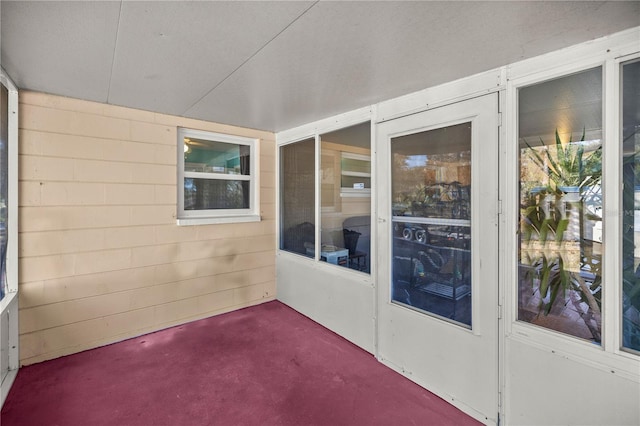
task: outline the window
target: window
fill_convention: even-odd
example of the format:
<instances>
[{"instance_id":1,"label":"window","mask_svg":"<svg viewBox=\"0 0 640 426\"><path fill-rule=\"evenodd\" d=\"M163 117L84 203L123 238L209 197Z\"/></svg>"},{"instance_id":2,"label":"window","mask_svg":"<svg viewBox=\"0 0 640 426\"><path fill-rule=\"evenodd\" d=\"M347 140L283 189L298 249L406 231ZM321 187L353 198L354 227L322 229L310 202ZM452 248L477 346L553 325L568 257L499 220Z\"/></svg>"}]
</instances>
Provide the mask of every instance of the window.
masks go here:
<instances>
[{"instance_id":1,"label":"window","mask_svg":"<svg viewBox=\"0 0 640 426\"><path fill-rule=\"evenodd\" d=\"M280 182L280 250L302 255L318 261L369 274L371 269L371 121L361 123L321 134L310 138L279 146Z\"/></svg>"},{"instance_id":2,"label":"window","mask_svg":"<svg viewBox=\"0 0 640 426\"><path fill-rule=\"evenodd\" d=\"M343 197L356 196L362 196L369 197L371 189L371 164L370 155L355 154L348 152L343 152L341 157L341 192Z\"/></svg>"},{"instance_id":3,"label":"window","mask_svg":"<svg viewBox=\"0 0 640 426\"><path fill-rule=\"evenodd\" d=\"M622 195L623 212L622 219L622 238L623 254L622 265L622 345L624 349L640 352L640 177L640 160L638 156L640 148L640 60L622 64L622 115L622 174L623 178Z\"/></svg>"},{"instance_id":4,"label":"window","mask_svg":"<svg viewBox=\"0 0 640 426\"><path fill-rule=\"evenodd\" d=\"M2 396L0 405L3 403L19 368L18 292L18 228L17 224L18 210L18 89L0 67L0 318L1 325L0 340L1 392Z\"/></svg>"},{"instance_id":5,"label":"window","mask_svg":"<svg viewBox=\"0 0 640 426\"><path fill-rule=\"evenodd\" d=\"M366 273L370 273L371 197L371 125L369 121L320 135L321 159L321 179L320 198L322 205L320 229L320 261L326 262ZM334 209L326 209L330 204Z\"/></svg>"},{"instance_id":6,"label":"window","mask_svg":"<svg viewBox=\"0 0 640 426\"><path fill-rule=\"evenodd\" d=\"M603 89L602 68L598 67L571 75L521 88L518 92L518 131L520 155L520 206L518 320L530 323L600 344L602 332L602 275L603 255L602 232L602 205Z\"/></svg>"},{"instance_id":7,"label":"window","mask_svg":"<svg viewBox=\"0 0 640 426\"><path fill-rule=\"evenodd\" d=\"M1 114L0 119L1 124L0 139L0 300L4 298L8 290L6 271L7 237L7 226L8 186L8 144L9 138L8 123L9 119L8 106L9 93L7 89L4 85L0 85L1 96L0 99L0 110Z\"/></svg>"},{"instance_id":8,"label":"window","mask_svg":"<svg viewBox=\"0 0 640 426\"><path fill-rule=\"evenodd\" d=\"M280 205L281 227L280 249L306 256L313 257L315 242L315 197L314 193L315 177L315 139L308 139L280 147Z\"/></svg>"},{"instance_id":9,"label":"window","mask_svg":"<svg viewBox=\"0 0 640 426\"><path fill-rule=\"evenodd\" d=\"M18 292L17 277L17 212L18 176L17 172L18 164L18 92L16 87L0 68L0 298L4 316L7 307L11 304Z\"/></svg>"},{"instance_id":10,"label":"window","mask_svg":"<svg viewBox=\"0 0 640 426\"><path fill-rule=\"evenodd\" d=\"M181 128L178 131L178 225L256 221L261 220L258 213L257 152L257 141L253 139Z\"/></svg>"}]
</instances>

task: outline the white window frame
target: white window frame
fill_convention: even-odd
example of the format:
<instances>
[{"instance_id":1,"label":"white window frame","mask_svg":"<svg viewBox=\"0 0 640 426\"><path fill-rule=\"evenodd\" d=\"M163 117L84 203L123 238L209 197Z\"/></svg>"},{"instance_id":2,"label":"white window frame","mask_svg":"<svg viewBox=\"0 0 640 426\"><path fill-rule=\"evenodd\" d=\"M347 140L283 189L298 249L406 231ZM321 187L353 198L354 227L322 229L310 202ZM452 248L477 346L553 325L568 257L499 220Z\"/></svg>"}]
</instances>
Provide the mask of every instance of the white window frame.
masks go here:
<instances>
[{"instance_id":1,"label":"white window frame","mask_svg":"<svg viewBox=\"0 0 640 426\"><path fill-rule=\"evenodd\" d=\"M18 95L18 88L11 80L5 70L0 67L0 84L8 89L8 108L6 112L8 116L8 175L7 230L8 242L6 254L6 268L7 292L0 303L0 314L8 320L8 336L0 332L0 337L4 340L2 345L7 344L8 356L8 374L2 378L1 388L0 407L4 404L10 388L17 374L19 367L18 295L18 151L18 116L19 112Z\"/></svg>"},{"instance_id":2,"label":"white window frame","mask_svg":"<svg viewBox=\"0 0 640 426\"><path fill-rule=\"evenodd\" d=\"M618 125L608 132L616 135L616 145L605 159L607 165L615 170L611 172L611 176L615 176L603 189L610 191L615 191L615 197L612 201L616 206L618 213L615 222L610 220L608 235L615 235L617 245L612 251L614 259L605 260L604 266L613 269L612 276L616 281L617 285L612 292L612 300L608 305L616 305L616 319L603 324L608 327L602 329L611 335L608 340L616 353L628 357L640 359L640 351L623 347L623 312L622 305L623 291L622 286L623 274L621 262L623 255L623 240L622 236L623 222L623 197L620 183L623 182L622 121L623 114L622 107L622 66L626 63L640 60L640 50L634 54L621 56L607 64L609 67L608 72L614 76L610 80L608 89L617 93L616 97L606 106L613 109L612 118Z\"/></svg>"},{"instance_id":3,"label":"white window frame","mask_svg":"<svg viewBox=\"0 0 640 426\"><path fill-rule=\"evenodd\" d=\"M615 331L621 329L620 302L620 274L618 262L621 253L620 218L621 196L619 192L619 133L619 71L620 63L634 58L638 53L637 41L632 41L635 33L629 32L628 41L612 48L605 39L599 43L584 44L511 65L508 69L508 80L506 94L507 128L507 141L518 140L518 92L520 88L562 77L596 67L601 67L603 75L603 190L605 198L603 204L603 239L606 248L603 266L602 327L603 338L600 345L517 320L517 285L507 287L507 296L510 300L510 309L506 313L506 333L509 338L519 340L546 350L564 354L569 359L574 359L601 369L612 370L631 378L637 377L638 355L620 350L621 333ZM505 147L506 179L503 198L508 205L517 205L518 195L518 150L516 144L508 143ZM512 267L505 269L507 283L517 283L517 236L514 232L505 243L514 250L505 250L506 263ZM518 210L505 218L506 229L517 229Z\"/></svg>"},{"instance_id":4,"label":"white window frame","mask_svg":"<svg viewBox=\"0 0 640 426\"><path fill-rule=\"evenodd\" d=\"M340 184L340 197L371 197L371 188L367 188L357 189L346 187L342 185L342 176L349 176L355 177L359 176L369 178L371 182L372 173L354 172L349 171L345 172L341 167ZM363 161L371 163L371 156L362 155L349 152L341 152L341 159L350 159Z\"/></svg>"},{"instance_id":5,"label":"white window frame","mask_svg":"<svg viewBox=\"0 0 640 426\"><path fill-rule=\"evenodd\" d=\"M321 236L321 216L328 212L321 207L321 180L320 171L322 150L321 141L321 135L364 123L369 121L371 128L371 167L371 186L375 189L376 181L373 142L375 140L376 116L372 107L365 107L277 133L276 138L277 153L276 160L276 180L278 189L276 193L276 217L278 218L276 246L277 255L297 259L302 262L315 263L316 267L334 269L348 275L363 276L372 281L375 273L375 262L371 262L370 273L365 273L348 268L341 267L320 260ZM280 147L304 141L310 139L315 139L315 183L314 187L316 208L314 217L315 223L315 254L312 259L298 254L289 252L280 248L280 243L283 230L280 221L281 216L280 193ZM376 237L375 214L376 192L369 190L365 197L371 197L370 203L371 221L371 234L370 259L375 259L377 255L377 248L374 242Z\"/></svg>"},{"instance_id":6,"label":"white window frame","mask_svg":"<svg viewBox=\"0 0 640 426\"><path fill-rule=\"evenodd\" d=\"M256 222L261 220L259 206L259 164L260 160L258 139L179 127L177 134L177 225L181 226L188 225L197 225L227 223ZM222 173L189 172L185 171L184 152L184 138L191 138L239 145L250 146L250 170L249 175L226 174ZM199 178L215 180L245 180L250 182L249 209L232 209L184 210L184 178Z\"/></svg>"}]
</instances>

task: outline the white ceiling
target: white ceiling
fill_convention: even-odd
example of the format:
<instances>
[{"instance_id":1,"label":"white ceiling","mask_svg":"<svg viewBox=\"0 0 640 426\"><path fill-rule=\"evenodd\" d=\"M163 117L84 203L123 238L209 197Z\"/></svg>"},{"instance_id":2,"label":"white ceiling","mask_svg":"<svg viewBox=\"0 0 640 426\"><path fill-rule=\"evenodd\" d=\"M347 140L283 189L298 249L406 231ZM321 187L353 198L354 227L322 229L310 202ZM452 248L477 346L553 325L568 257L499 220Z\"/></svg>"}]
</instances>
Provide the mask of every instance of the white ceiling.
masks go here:
<instances>
[{"instance_id":1,"label":"white ceiling","mask_svg":"<svg viewBox=\"0 0 640 426\"><path fill-rule=\"evenodd\" d=\"M0 63L20 88L271 131L283 130L544 53L640 25L640 2L613 1L549 2L368 2L301 1L279 2L162 2L116 1L52 2L1 0Z\"/></svg>"}]
</instances>

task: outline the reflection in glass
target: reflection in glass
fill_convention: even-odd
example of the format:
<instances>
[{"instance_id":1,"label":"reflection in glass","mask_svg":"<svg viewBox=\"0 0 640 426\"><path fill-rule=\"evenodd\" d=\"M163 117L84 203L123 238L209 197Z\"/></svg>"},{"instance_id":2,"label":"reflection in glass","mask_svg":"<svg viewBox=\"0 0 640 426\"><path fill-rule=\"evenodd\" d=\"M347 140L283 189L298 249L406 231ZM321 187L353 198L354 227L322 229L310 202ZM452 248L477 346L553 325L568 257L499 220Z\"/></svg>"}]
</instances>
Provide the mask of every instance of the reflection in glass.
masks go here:
<instances>
[{"instance_id":1,"label":"reflection in glass","mask_svg":"<svg viewBox=\"0 0 640 426\"><path fill-rule=\"evenodd\" d=\"M471 122L395 138L391 141L392 165L392 206L393 212L392 237L392 301L422 312L429 313L465 326L471 327L471 205L470 200L471 178Z\"/></svg>"},{"instance_id":2,"label":"reflection in glass","mask_svg":"<svg viewBox=\"0 0 640 426\"><path fill-rule=\"evenodd\" d=\"M197 139L190 137L184 137L184 157L185 163L184 168L185 172L191 172L244 175L250 175L250 147L247 145L241 145L201 139Z\"/></svg>"},{"instance_id":3,"label":"reflection in glass","mask_svg":"<svg viewBox=\"0 0 640 426\"><path fill-rule=\"evenodd\" d=\"M347 148L347 150L341 152L341 160L340 164L341 176L341 184L342 190L348 192L352 189L357 191L371 188L371 166L370 149L364 148L365 155L354 153L351 151L361 152L360 150ZM368 146L368 142L370 138L370 127L367 122L359 126L363 129L357 136L357 139L350 142L355 146ZM334 131L331 135L336 134Z\"/></svg>"},{"instance_id":4,"label":"reflection in glass","mask_svg":"<svg viewBox=\"0 0 640 426\"><path fill-rule=\"evenodd\" d=\"M315 240L315 139L308 139L303 141L282 146L280 150L280 208L281 226L280 249L312 257L314 256Z\"/></svg>"},{"instance_id":5,"label":"reflection in glass","mask_svg":"<svg viewBox=\"0 0 640 426\"><path fill-rule=\"evenodd\" d=\"M222 180L210 179L184 178L184 209L189 210L248 209L250 197L250 182L246 180Z\"/></svg>"},{"instance_id":6,"label":"reflection in glass","mask_svg":"<svg viewBox=\"0 0 640 426\"><path fill-rule=\"evenodd\" d=\"M361 124L327 133L321 136L321 229L321 247L320 260L341 266L368 273L370 272L371 197L370 121Z\"/></svg>"},{"instance_id":7,"label":"reflection in glass","mask_svg":"<svg viewBox=\"0 0 640 426\"><path fill-rule=\"evenodd\" d=\"M519 289L518 320L596 342L601 343L602 190L601 186L602 166L602 73L600 67L583 72L519 89L520 205Z\"/></svg>"},{"instance_id":8,"label":"reflection in glass","mask_svg":"<svg viewBox=\"0 0 640 426\"><path fill-rule=\"evenodd\" d=\"M640 149L640 60L622 65L622 124L623 172L623 226L622 230L623 248L622 266L623 270L622 319L623 324L622 343L624 348L640 351L640 179L640 160L638 156Z\"/></svg>"}]
</instances>

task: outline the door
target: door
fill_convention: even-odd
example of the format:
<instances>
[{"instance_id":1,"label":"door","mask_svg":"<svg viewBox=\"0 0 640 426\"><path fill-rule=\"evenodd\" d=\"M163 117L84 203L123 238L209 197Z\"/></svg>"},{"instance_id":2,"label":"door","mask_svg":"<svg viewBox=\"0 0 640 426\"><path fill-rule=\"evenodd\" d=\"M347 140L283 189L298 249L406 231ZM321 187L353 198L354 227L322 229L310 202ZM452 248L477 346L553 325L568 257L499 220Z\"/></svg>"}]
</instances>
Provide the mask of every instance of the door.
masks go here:
<instances>
[{"instance_id":1,"label":"door","mask_svg":"<svg viewBox=\"0 0 640 426\"><path fill-rule=\"evenodd\" d=\"M498 344L498 94L492 94L381 123L378 128L377 146L380 177L378 234L380 246L378 274L378 356L381 361L480 420L496 424L499 410Z\"/></svg>"}]
</instances>

